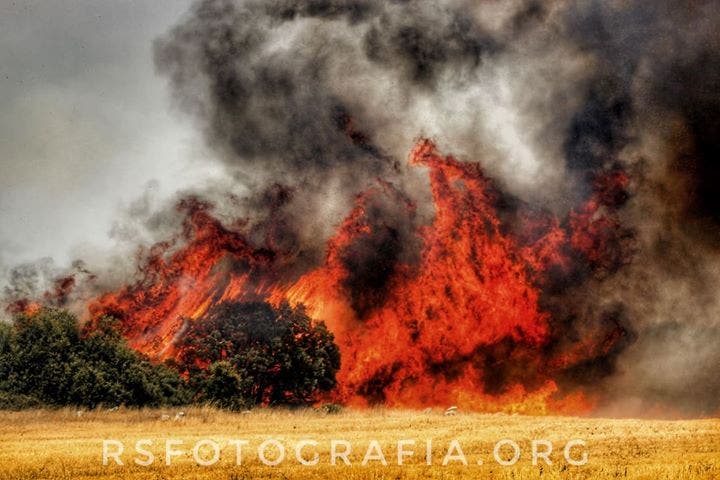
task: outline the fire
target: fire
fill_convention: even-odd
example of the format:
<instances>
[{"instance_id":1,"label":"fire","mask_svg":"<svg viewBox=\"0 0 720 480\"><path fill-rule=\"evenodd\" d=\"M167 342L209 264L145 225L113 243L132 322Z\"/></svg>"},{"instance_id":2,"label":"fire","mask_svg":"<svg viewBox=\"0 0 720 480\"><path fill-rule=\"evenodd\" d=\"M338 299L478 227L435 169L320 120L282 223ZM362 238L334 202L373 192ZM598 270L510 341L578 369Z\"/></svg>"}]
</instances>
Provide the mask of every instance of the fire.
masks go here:
<instances>
[{"instance_id":1,"label":"fire","mask_svg":"<svg viewBox=\"0 0 720 480\"><path fill-rule=\"evenodd\" d=\"M106 294L89 306L91 317L95 318L102 314L111 314L123 320L124 333L133 347L149 354L168 356L172 351L172 341L182 330L185 322L199 318L213 305L230 299L241 300L252 294L246 286L254 272L271 260L271 252L253 249L239 233L228 230L208 213L206 204L193 200L185 200L178 207L187 213L183 235L190 242L172 254L173 241L154 245L140 269L140 277L135 283L116 292Z\"/></svg>"},{"instance_id":2,"label":"fire","mask_svg":"<svg viewBox=\"0 0 720 480\"><path fill-rule=\"evenodd\" d=\"M555 412L584 413L594 408L593 394L559 386L558 377L565 369L611 350L624 331L618 327L596 332L562 349L555 348L560 331L553 323L552 312L542 309L543 290L551 276L569 272L579 256L592 268L609 268L622 262L622 255L607 254L622 239L607 198L627 187L627 178L619 171L597 180L596 194L563 222L544 212L519 211L512 230L503 224L497 206L500 194L478 165L440 155L431 141L420 141L410 154L410 166L427 170L435 207L434 220L414 232L421 250L415 260L400 260L394 254L398 244L397 231L371 215L377 205L389 202L397 204L410 219L416 207L390 184L382 181L357 197L355 206L327 244L325 262L296 278L283 278L279 265L292 261L271 250L253 247L242 234L242 226L226 227L210 214L210 206L193 199L180 204L187 216L182 238L154 246L142 263L136 282L96 299L88 306L92 319L107 312L122 319L124 332L133 347L160 358L174 355L173 340L183 334L184 326L206 313L210 307L227 300L263 300L275 303L304 304L314 320L324 321L334 333L343 358L334 400L354 405L381 403L391 406L416 407L453 404L467 409L541 414ZM364 277L357 279L355 252L362 247L377 251L382 261L373 264Z\"/></svg>"}]
</instances>

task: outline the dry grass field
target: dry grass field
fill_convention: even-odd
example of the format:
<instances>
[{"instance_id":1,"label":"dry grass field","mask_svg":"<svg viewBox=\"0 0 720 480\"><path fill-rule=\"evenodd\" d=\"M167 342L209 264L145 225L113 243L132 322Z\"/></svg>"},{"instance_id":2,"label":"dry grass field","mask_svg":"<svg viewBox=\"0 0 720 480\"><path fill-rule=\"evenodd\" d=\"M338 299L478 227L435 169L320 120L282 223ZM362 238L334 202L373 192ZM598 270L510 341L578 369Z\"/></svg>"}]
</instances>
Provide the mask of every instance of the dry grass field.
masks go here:
<instances>
[{"instance_id":1,"label":"dry grass field","mask_svg":"<svg viewBox=\"0 0 720 480\"><path fill-rule=\"evenodd\" d=\"M557 417L535 417L460 413L455 416L444 416L441 411L421 412L388 410L348 411L330 415L315 411L255 411L245 414L232 414L210 409L189 409L183 418L175 420L176 412L155 410L77 412L73 410L0 412L0 479L218 479L232 480L274 478L417 479L422 478L567 479L720 479L720 419L681 421L585 419ZM201 439L215 440L221 447L221 459L212 466L201 466L193 459L192 448ZM263 465L258 456L258 445L270 438L278 440L286 449L286 461L275 467ZM521 458L512 466L501 466L493 458L493 446L501 439L513 439L521 448ZM587 465L570 466L563 456L563 447L568 440L576 438L586 440ZM531 439L547 439L553 443L552 465L531 463ZM126 451L119 457L125 465L119 467L111 457L108 466L103 466L103 439L115 439L124 443ZM351 442L350 467L339 460L334 467L329 460L332 439ZM151 466L137 466L133 459L146 460L135 449L135 441L146 438L153 443L149 450L157 457ZM311 460L316 451L320 461L314 466L302 466L295 458L295 445L302 439L314 439L319 445L303 447L301 454ZM468 462L467 466L456 460L443 467L442 462L452 439L457 439ZM361 463L372 438L378 441L388 465L373 460L363 467ZM397 442L404 439L415 440L414 456L405 457L403 466L397 466ZM165 442L169 439L182 440L182 454L172 458L170 467L165 465ZM236 465L236 447L229 443L235 439L248 441L242 452L242 465ZM433 466L426 465L426 439L432 439ZM213 447L206 445L199 450L200 458L206 460L213 457ZM513 451L507 446L501 450L501 458L511 458ZM274 447L267 449L267 459L276 459L278 452ZM580 457L584 447L576 447L573 456Z\"/></svg>"}]
</instances>

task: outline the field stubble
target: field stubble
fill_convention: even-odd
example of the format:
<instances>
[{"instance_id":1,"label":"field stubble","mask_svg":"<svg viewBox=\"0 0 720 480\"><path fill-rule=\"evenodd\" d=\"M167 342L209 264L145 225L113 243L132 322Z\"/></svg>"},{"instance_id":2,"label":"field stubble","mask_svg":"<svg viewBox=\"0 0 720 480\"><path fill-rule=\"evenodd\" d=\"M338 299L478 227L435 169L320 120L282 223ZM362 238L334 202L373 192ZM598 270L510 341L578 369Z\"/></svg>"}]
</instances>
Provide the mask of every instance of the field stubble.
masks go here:
<instances>
[{"instance_id":1,"label":"field stubble","mask_svg":"<svg viewBox=\"0 0 720 480\"><path fill-rule=\"evenodd\" d=\"M78 412L74 410L0 412L0 479L221 479L230 480L276 478L417 479L421 478L564 479L720 479L720 419L686 420L679 421L522 416L462 413L445 417L440 410L427 412L380 409L326 414L313 410L258 410L244 414L235 414L207 408L193 408L184 411L184 417L171 410L131 410ZM212 466L200 466L193 457L192 447L203 438L214 441L222 447L220 460ZM286 459L276 467L265 466L259 459L257 447L267 439L277 439L286 449ZM502 439L513 439L521 448L521 457L513 466L501 466L493 458L493 447ZM589 460L582 466L569 465L563 455L563 448L570 439L583 439ZM541 458L537 466L531 462L531 442L534 438L548 440L553 443L552 465L546 465ZM330 461L331 440L347 440L352 446L349 467L340 461L334 467ZM123 466L116 465L112 458L103 466L103 442L108 438L124 443ZM134 458L146 458L135 451L135 442L141 439L153 441L149 449L156 457L151 466L136 466ZM303 457L310 460L316 451L320 457L317 466L303 466L295 458L295 445L304 438L318 442L317 446L304 446ZM385 467L378 461L361 464L371 440L377 440L388 463ZM455 460L443 467L442 462L453 439L458 441L468 462L467 466ZM165 465L165 442L169 439L183 440L182 455L173 458L170 466ZM405 457L403 466L397 466L398 440L414 440L414 455ZM236 465L236 449L231 440L248 440L242 451L242 465ZM426 465L426 441L432 439L432 465ZM204 460L212 457L212 448L205 446L198 452ZM503 458L511 458L513 451L507 446L500 451ZM266 451L269 459L277 458L278 451L273 446ZM583 449L579 447L574 456L579 457Z\"/></svg>"}]
</instances>

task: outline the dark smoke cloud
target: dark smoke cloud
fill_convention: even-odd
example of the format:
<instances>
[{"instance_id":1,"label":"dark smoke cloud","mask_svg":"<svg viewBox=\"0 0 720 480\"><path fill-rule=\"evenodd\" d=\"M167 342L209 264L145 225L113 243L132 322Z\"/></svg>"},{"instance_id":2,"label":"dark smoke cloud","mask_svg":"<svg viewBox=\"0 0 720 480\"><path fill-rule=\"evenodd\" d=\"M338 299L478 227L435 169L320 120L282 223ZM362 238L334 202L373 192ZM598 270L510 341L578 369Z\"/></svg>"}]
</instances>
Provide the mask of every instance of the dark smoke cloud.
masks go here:
<instances>
[{"instance_id":1,"label":"dark smoke cloud","mask_svg":"<svg viewBox=\"0 0 720 480\"><path fill-rule=\"evenodd\" d=\"M434 87L442 71L449 69L457 70L464 69L472 70L480 66L485 56L496 54L502 47L499 41L488 33L461 10L423 5L422 7L412 6L404 10L390 10L382 13L372 22L363 39L363 50L368 59L386 69L399 72L406 81L430 88Z\"/></svg>"},{"instance_id":2,"label":"dark smoke cloud","mask_svg":"<svg viewBox=\"0 0 720 480\"><path fill-rule=\"evenodd\" d=\"M611 378L608 388L620 412L628 410L636 414L655 404L669 404L679 413L716 413L720 407L718 382L709 380L704 373L720 365L717 288L720 202L717 195L720 106L720 40L716 33L720 12L714 2L632 2L626 5L608 5L598 2L578 2L568 7L564 20L572 42L597 62L596 77L588 84L585 102L571 126L565 155L570 167L583 169L621 160L628 168L639 168L640 188L625 210L626 221L637 230L639 245L632 264L613 279L591 287L593 293L623 304L638 340L619 357L617 375Z\"/></svg>"},{"instance_id":3,"label":"dark smoke cloud","mask_svg":"<svg viewBox=\"0 0 720 480\"><path fill-rule=\"evenodd\" d=\"M250 167L274 177L296 176L308 178L332 166L353 165L370 173L380 174L390 161L347 134L346 105L331 88L326 65L331 54L324 43L305 37L310 44L298 49L276 44L282 40L271 32L290 23L296 15L311 15L331 19L346 16L349 10L305 7L292 9L287 5L239 4L231 2L205 2L197 5L193 16L185 23L176 28L169 37L156 45L156 60L161 71L169 75L182 103L199 114L203 120L209 141L226 154L227 163Z\"/></svg>"}]
</instances>

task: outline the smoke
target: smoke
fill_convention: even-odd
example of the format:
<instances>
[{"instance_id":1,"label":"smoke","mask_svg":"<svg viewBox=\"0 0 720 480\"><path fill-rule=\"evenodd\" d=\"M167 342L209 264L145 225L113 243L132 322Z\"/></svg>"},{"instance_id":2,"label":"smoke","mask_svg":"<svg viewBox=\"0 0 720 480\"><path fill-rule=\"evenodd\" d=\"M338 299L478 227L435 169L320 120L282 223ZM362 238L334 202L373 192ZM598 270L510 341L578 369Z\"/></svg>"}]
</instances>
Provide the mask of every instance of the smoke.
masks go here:
<instances>
[{"instance_id":1,"label":"smoke","mask_svg":"<svg viewBox=\"0 0 720 480\"><path fill-rule=\"evenodd\" d=\"M623 305L637 335L636 342L618 358L617 374L609 380L608 390L616 401L607 406L610 413L629 411L635 414L658 404L670 405L675 413L686 414L690 412L712 414L718 411L719 383L705 373L720 365L717 287L719 225L717 193L712 186L718 177L717 165L720 87L719 40L714 32L719 12L711 2L686 3L662 2L634 2L628 5L608 7L598 3L579 3L567 11L570 37L582 51L591 54L598 64L602 79L592 83L583 109L573 126L587 124L582 130L593 132L579 154L566 156L570 164L593 168L598 162L619 161L636 172L637 191L623 211L624 222L636 231L637 249L632 263L610 280L591 286L593 294Z\"/></svg>"}]
</instances>

